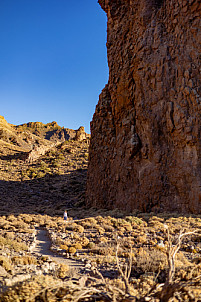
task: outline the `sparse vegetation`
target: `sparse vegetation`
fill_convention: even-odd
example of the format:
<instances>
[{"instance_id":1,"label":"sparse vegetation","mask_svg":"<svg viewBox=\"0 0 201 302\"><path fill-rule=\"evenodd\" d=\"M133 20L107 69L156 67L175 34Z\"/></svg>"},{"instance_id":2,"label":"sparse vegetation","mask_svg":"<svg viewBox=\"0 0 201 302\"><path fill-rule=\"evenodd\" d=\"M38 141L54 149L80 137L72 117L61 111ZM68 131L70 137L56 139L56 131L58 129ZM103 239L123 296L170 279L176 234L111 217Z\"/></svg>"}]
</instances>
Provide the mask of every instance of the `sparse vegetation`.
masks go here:
<instances>
[{"instance_id":1,"label":"sparse vegetation","mask_svg":"<svg viewBox=\"0 0 201 302\"><path fill-rule=\"evenodd\" d=\"M65 301L67 293L65 288L68 288L69 297L67 301L83 301L84 297L91 297L92 301L95 293L96 299L113 301L115 296L117 301L129 300L140 301L170 301L179 295L183 301L190 301L192 294L197 300L201 292L201 258L200 233L201 219L197 217L172 217L165 215L158 217L151 215L144 220L141 213L141 218L134 216L124 217L122 212L120 218L111 215L111 211L104 211L104 216L96 215L93 211L93 217L71 220L65 223L61 217L51 217L47 215L34 215L22 214L18 216L12 215L1 217L0 222L2 233L0 240L0 264L8 273L15 270L18 266L22 269L27 266L35 267L41 266L49 276L40 278L49 278L58 284L64 280L65 284L60 283L61 293L60 300ZM64 259L68 257L73 260L77 260L82 262L84 276L79 275L78 282L73 285L71 277L78 273L75 269L63 264L57 265L53 271L48 270L49 257L44 255L40 258L30 254L28 246L24 251L25 255L19 256L20 250L13 247L20 243L16 239L21 239L21 245L26 238L31 238L31 230L35 224L43 226L48 230L52 243L52 250L61 254ZM51 283L43 287L37 278L30 275L30 279L20 284L16 283L12 290L8 288L1 296L2 301L12 301L13 294L16 298L22 296L26 286L41 288L39 293L31 290L32 298L40 297L41 292L46 292L53 300L58 292ZM10 257L1 256L1 252L9 253ZM139 240L139 236L146 235L146 240ZM94 276L91 281L85 270ZM20 231L24 230L23 236L19 237ZM86 288L86 282L91 285ZM136 224L136 220L141 222Z\"/></svg>"},{"instance_id":2,"label":"sparse vegetation","mask_svg":"<svg viewBox=\"0 0 201 302\"><path fill-rule=\"evenodd\" d=\"M89 141L81 141L69 140L54 146L34 162L26 162L22 157L24 150L21 146L20 131L28 131L21 139L29 145L30 140L29 127L33 135L37 135L38 144L42 143L46 130L61 130L57 124L51 123L44 126L42 123L23 125L17 129L19 137L12 135L12 128L3 121L6 131L0 132L5 143L0 151L1 178L0 191L2 200L0 210L1 214L0 221L0 301L6 302L21 301L75 301L79 302L88 301L129 301L142 302L147 301L156 302L199 301L201 294L201 238L200 234L201 222L201 216L184 216L165 213L158 215L151 213L125 213L117 209L111 211L103 209L85 209L84 204L84 198ZM54 262L48 255L33 253L36 234L39 229L47 230L51 241L51 251L55 253L61 262ZM62 217L64 209L68 209L68 221L64 222ZM71 261L76 261L82 267L78 269L73 267Z\"/></svg>"}]
</instances>

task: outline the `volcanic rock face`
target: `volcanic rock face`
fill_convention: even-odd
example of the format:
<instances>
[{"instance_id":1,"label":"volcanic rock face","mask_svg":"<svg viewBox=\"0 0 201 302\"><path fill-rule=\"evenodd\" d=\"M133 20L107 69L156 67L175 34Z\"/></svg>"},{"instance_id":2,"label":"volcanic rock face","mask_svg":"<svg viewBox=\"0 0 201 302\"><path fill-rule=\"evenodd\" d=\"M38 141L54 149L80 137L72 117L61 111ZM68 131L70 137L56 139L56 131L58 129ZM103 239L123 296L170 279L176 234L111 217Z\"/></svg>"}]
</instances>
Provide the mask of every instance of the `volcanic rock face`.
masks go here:
<instances>
[{"instance_id":1,"label":"volcanic rock face","mask_svg":"<svg viewBox=\"0 0 201 302\"><path fill-rule=\"evenodd\" d=\"M90 148L87 192L89 204L98 207L117 207L129 210L138 209L145 211L161 211L165 210L201 213L201 95L201 54L201 2L197 0L98 0L101 6L108 15L108 37L107 41L109 72L109 80L100 97L91 125L91 144Z\"/></svg>"}]
</instances>

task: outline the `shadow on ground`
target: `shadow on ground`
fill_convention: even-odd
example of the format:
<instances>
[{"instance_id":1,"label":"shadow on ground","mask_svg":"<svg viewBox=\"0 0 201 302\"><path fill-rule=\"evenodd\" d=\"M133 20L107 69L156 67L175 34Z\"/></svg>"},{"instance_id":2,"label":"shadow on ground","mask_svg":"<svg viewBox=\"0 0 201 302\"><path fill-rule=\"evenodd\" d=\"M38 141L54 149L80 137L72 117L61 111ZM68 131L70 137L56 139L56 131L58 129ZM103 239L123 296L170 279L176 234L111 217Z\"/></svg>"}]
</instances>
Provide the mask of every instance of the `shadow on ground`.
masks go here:
<instances>
[{"instance_id":1,"label":"shadow on ground","mask_svg":"<svg viewBox=\"0 0 201 302\"><path fill-rule=\"evenodd\" d=\"M70 208L78 204L80 206L84 205L86 185L87 169L79 169L64 175L47 175L44 177L31 180L21 181L8 181L0 180L0 215L5 215L13 213L16 214L22 213L33 214L37 214L60 215L65 208Z\"/></svg>"}]
</instances>

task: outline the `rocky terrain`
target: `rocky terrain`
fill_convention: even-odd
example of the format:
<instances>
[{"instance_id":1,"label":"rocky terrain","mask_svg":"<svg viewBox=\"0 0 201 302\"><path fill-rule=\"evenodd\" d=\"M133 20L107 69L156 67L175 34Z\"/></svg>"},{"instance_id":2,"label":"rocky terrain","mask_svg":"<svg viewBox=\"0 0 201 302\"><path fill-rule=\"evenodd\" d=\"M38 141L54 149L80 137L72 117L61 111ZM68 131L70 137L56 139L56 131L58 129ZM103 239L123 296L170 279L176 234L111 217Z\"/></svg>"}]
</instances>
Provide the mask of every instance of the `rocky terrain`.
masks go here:
<instances>
[{"instance_id":1,"label":"rocky terrain","mask_svg":"<svg viewBox=\"0 0 201 302\"><path fill-rule=\"evenodd\" d=\"M201 41L201 2L197 0L168 0L164 1L154 0L117 0L98 0L108 17L107 44L109 71L109 80L100 97L91 125L91 143L89 155L89 167L87 193L90 206L113 208L117 207L129 210L138 209L142 211L150 211L161 212L165 210L195 213L201 213L201 161L200 137L201 89L200 65Z\"/></svg>"},{"instance_id":2,"label":"rocky terrain","mask_svg":"<svg viewBox=\"0 0 201 302\"><path fill-rule=\"evenodd\" d=\"M64 208L77 204L83 204L84 198L88 158L89 135L84 132L84 128L80 127L77 131L61 128L55 122L45 125L41 123L28 123L27 125L15 126L8 124L2 116L0 119L0 126L2 135L0 142L0 214L15 213L38 213L61 214ZM61 133L69 133L66 141L64 136L61 140ZM44 138L52 132L53 136L52 140ZM39 127L38 133L35 131ZM56 140L57 134L59 138Z\"/></svg>"},{"instance_id":3,"label":"rocky terrain","mask_svg":"<svg viewBox=\"0 0 201 302\"><path fill-rule=\"evenodd\" d=\"M201 295L201 235L200 231L201 217L182 217L165 214L157 217L149 214L142 214L126 216L123 212L115 211L98 211L78 209L77 213L84 218L75 220L71 218L66 222L60 217L52 217L47 215L31 214L8 215L0 217L0 301L4 302L25 301L70 301L74 302L91 301L150 301L154 302L165 301L200 301Z\"/></svg>"},{"instance_id":4,"label":"rocky terrain","mask_svg":"<svg viewBox=\"0 0 201 302\"><path fill-rule=\"evenodd\" d=\"M108 17L108 59L110 72L109 81L102 93L91 124L92 135L89 153L89 137L81 126L78 130L64 129L55 122L44 124L37 122L14 126L0 116L0 302L98 302L201 302L201 270L200 145L200 16L201 6L198 0L181 1L135 0L98 0ZM63 221L63 212L67 208L69 221ZM85 196L88 167L87 192Z\"/></svg>"},{"instance_id":5,"label":"rocky terrain","mask_svg":"<svg viewBox=\"0 0 201 302\"><path fill-rule=\"evenodd\" d=\"M99 301L124 302L133 301L137 302L148 301L156 302L163 301L201 301L201 216L171 214L165 213L156 215L152 213L148 214L137 211L127 213L118 209L110 210L104 209L88 208L85 195L87 174L89 137L81 126L75 133L71 139L63 141L57 131L58 141L52 128L59 127L55 122L45 125L38 123L16 126L10 125L1 117L1 131L8 134L1 137L0 146L0 301L5 302L39 302L48 302L59 301L68 302ZM63 213L66 208L68 212L68 222L63 221ZM52 140L47 140L46 131L54 133ZM40 131L34 131L40 124ZM29 139L25 140L25 134Z\"/></svg>"}]
</instances>

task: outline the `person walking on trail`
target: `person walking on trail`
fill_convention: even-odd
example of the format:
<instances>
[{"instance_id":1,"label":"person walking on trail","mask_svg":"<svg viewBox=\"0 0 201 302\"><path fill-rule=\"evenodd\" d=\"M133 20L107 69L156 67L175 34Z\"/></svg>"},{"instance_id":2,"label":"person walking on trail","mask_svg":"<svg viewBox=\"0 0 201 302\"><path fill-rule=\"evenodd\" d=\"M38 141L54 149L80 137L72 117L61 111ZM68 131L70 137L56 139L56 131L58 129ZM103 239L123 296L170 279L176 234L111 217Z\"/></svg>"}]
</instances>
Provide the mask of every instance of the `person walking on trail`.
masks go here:
<instances>
[{"instance_id":1,"label":"person walking on trail","mask_svg":"<svg viewBox=\"0 0 201 302\"><path fill-rule=\"evenodd\" d=\"M67 221L68 215L67 214L67 210L65 210L64 213L64 221Z\"/></svg>"}]
</instances>

